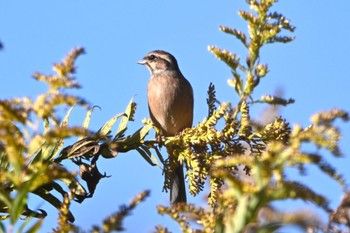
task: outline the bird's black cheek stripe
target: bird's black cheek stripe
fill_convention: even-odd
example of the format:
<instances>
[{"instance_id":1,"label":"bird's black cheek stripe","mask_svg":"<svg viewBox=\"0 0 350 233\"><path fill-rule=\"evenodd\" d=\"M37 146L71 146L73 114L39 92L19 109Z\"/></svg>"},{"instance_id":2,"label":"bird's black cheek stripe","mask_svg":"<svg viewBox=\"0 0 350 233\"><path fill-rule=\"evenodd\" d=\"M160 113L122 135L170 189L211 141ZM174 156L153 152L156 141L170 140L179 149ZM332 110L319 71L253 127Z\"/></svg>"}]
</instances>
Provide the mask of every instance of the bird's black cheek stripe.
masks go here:
<instances>
[{"instance_id":1,"label":"bird's black cheek stripe","mask_svg":"<svg viewBox=\"0 0 350 233\"><path fill-rule=\"evenodd\" d=\"M152 74L153 70L152 66L150 66L147 62L146 65L151 72Z\"/></svg>"}]
</instances>

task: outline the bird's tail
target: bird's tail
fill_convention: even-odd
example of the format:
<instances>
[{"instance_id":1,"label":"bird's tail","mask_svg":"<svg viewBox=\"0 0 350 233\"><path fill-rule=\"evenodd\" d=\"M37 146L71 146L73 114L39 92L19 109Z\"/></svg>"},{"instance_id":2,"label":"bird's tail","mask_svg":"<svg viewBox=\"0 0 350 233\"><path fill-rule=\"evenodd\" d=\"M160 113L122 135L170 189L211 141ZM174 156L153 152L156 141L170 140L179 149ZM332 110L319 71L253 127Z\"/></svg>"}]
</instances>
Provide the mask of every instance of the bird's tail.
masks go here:
<instances>
[{"instance_id":1,"label":"bird's tail","mask_svg":"<svg viewBox=\"0 0 350 233\"><path fill-rule=\"evenodd\" d=\"M171 179L170 198L170 200L171 204L182 203L186 203L187 200L186 195L186 190L185 185L183 168L182 164L178 164L175 171L172 175Z\"/></svg>"},{"instance_id":2,"label":"bird's tail","mask_svg":"<svg viewBox=\"0 0 350 233\"><path fill-rule=\"evenodd\" d=\"M181 164L177 161L171 161L171 163L175 163L176 167L170 178L170 202L171 204L182 203L186 203L187 199L186 196L186 192L184 176L183 165ZM167 148L168 155L170 160L175 159L172 155L172 151L173 151L171 147Z\"/></svg>"}]
</instances>

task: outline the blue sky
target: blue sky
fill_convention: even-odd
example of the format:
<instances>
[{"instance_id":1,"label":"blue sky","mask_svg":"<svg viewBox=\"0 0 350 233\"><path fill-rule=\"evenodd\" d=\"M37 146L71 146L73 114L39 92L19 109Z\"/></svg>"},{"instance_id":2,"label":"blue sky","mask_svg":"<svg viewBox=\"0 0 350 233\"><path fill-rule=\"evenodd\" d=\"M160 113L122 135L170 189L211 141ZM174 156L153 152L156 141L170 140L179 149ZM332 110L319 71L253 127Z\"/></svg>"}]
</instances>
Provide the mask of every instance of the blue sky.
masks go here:
<instances>
[{"instance_id":1,"label":"blue sky","mask_svg":"<svg viewBox=\"0 0 350 233\"><path fill-rule=\"evenodd\" d=\"M79 58L76 76L83 88L75 92L84 97L91 103L100 106L102 110L94 112L91 124L91 129L97 129L106 121L115 114L123 111L132 96L138 104L135 121L130 124L130 133L142 126L141 120L148 117L146 90L149 74L145 68L135 63L148 52L155 49L162 49L171 52L177 59L183 73L193 86L195 99L194 125L206 116L206 92L210 82L215 83L218 97L221 101L237 102L237 95L225 82L230 76L230 70L207 50L207 45L216 45L236 53L243 58L247 53L236 39L219 31L218 26L225 25L246 31L246 25L236 12L247 7L244 0L214 1L174 1L170 3L161 0L147 1L67 1L16 1L0 0L0 39L4 45L4 49L0 51L0 98L7 98L17 96L27 96L34 97L45 90L44 86L30 78L35 71L51 73L52 64L59 61L74 47L83 46L87 53ZM325 1L281 1L273 9L286 15L297 28L295 32L296 40L289 44L269 45L262 50L261 61L269 65L270 73L262 80L253 97L258 98L263 94L271 94L278 88L284 89L285 97L295 99L297 103L281 109L281 115L294 124L308 125L310 116L317 111L330 109L336 107L349 110L348 56L350 49L348 23L350 19L348 12L350 2L345 0ZM152 189L151 197L137 208L133 215L126 219L125 226L128 232L150 232L156 224L163 224L175 232L179 229L168 218L156 215L155 204L168 204L168 194L161 192L163 181L160 169L151 167L135 152L125 154L120 154L116 159L99 161L100 169L113 177L101 181L93 198L81 204L74 203L72 209L76 217L76 224L88 230L92 224L99 224L104 217L117 210L120 204L126 203L139 192L145 189ZM333 207L338 203L341 193L337 185L318 173L316 169L312 169L303 180L332 198ZM325 156L350 180L349 156L335 161L326 153ZM341 143L345 156L350 154L349 144L350 132L349 125L340 123L344 137ZM49 215L45 223L45 232L55 226L56 211L46 204L39 203L40 207L49 210ZM73 113L72 124L82 124L84 109L78 109ZM253 116L258 117L262 107L252 107ZM297 205L285 203L281 208L292 208ZM201 200L200 197L190 198L190 202ZM300 207L305 207L303 202L295 202Z\"/></svg>"}]
</instances>

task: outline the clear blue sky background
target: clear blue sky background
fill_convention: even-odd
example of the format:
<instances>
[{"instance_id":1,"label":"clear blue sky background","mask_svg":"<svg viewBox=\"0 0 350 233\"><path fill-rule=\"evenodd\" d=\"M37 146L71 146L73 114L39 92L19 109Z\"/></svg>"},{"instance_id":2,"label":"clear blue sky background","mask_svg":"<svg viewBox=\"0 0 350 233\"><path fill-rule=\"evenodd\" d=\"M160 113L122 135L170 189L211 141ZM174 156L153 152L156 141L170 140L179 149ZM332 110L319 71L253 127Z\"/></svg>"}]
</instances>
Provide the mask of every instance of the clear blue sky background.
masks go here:
<instances>
[{"instance_id":1,"label":"clear blue sky background","mask_svg":"<svg viewBox=\"0 0 350 233\"><path fill-rule=\"evenodd\" d=\"M5 47L0 53L0 98L23 96L34 97L45 90L44 86L30 78L35 71L51 73L52 64L61 60L73 47L83 46L88 53L78 59L76 76L83 87L77 93L103 109L94 111L91 125L91 129L97 129L114 114L124 111L129 101L133 96L138 104L135 121L130 124L130 133L142 126L141 120L148 117L146 90L149 74L145 68L135 63L148 52L155 49L167 50L175 55L184 74L193 85L195 96L195 109L194 124L202 120L207 111L206 102L206 91L210 82L215 83L218 98L223 101L237 102L237 95L225 82L230 76L230 70L207 50L207 45L216 45L236 53L243 58L247 53L236 39L219 31L219 25L225 25L246 31L246 25L236 12L247 7L244 0L194 1L179 1L167 2L159 0L149 1L62 1L10 1L0 0L0 39ZM282 88L286 97L295 99L296 103L286 108L281 108L281 114L293 124L297 123L307 126L311 115L318 111L337 107L349 110L349 92L348 57L350 50L349 36L350 2L345 0L325 1L281 1L275 5L274 10L281 12L297 27L295 34L297 40L287 45L280 44L267 46L261 53L261 61L267 63L271 71L262 81L253 97L258 98L263 94L271 94L278 88ZM117 210L120 204L126 203L139 192L145 189L152 189L151 197L137 208L133 215L124 222L127 232L150 232L156 224L164 224L176 233L178 229L169 218L157 215L155 205L160 204L168 205L168 194L162 192L163 177L159 168L151 167L135 152L125 154L120 154L116 159L99 161L100 170L113 177L101 180L94 197L80 204L74 203L72 209L76 218L76 224L88 230L92 224L100 224L104 217ZM312 168L302 180L331 198L333 208L340 201L341 190L336 184ZM346 157L335 161L328 154L324 155L349 179L350 150L349 145L350 134L349 125L340 123L344 137L341 144ZM57 210L39 201L38 206L47 210L49 214L44 224L44 232L56 227ZM299 201L283 203L279 208L307 208L305 203ZM84 110L77 108L72 119L73 124L80 124L83 120ZM252 107L252 113L256 118L261 112L261 107ZM202 200L201 196L194 198L189 198L190 202Z\"/></svg>"}]
</instances>

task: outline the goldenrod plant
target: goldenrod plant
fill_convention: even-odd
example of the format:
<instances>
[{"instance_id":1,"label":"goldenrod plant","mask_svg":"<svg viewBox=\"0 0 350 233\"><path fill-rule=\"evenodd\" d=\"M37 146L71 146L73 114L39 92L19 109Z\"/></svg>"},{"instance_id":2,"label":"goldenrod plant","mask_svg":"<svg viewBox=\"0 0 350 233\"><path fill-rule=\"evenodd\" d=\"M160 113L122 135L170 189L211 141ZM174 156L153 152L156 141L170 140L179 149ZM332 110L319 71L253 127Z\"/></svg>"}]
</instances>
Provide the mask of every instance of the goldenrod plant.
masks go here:
<instances>
[{"instance_id":1,"label":"goldenrod plant","mask_svg":"<svg viewBox=\"0 0 350 233\"><path fill-rule=\"evenodd\" d=\"M160 145L172 146L174 156L185 165L190 195L207 194L207 205L201 206L190 203L157 207L159 214L171 216L183 232L215 232L230 233L253 232L276 232L285 225L295 225L307 232L343 232L346 228L350 229L350 201L347 184L343 177L337 170L321 153L327 151L336 158L343 156L339 143L341 136L340 129L335 125L337 119L349 121L348 113L338 108L316 113L310 117L310 126L292 125L282 116L274 116L273 121L253 120L249 110L259 104L271 106L287 106L294 103L293 99L285 99L279 96L267 95L256 97L254 91L268 74L268 65L263 63L262 48L270 44L292 42L295 28L285 16L270 9L278 0L245 0L251 10L237 12L248 25L247 33L225 26L219 26L220 30L239 40L247 52L244 58L233 52L210 45L209 50L231 70L232 76L227 82L238 97L238 103L222 102L216 98L215 86L210 83L208 91L208 115L196 125L172 137L153 138L147 135L151 129L156 129L149 119L145 119L141 128L130 135L126 135L128 123L133 120L137 104L131 99L124 112L113 116L96 132L89 130L90 119L96 106L90 106L84 98L70 94L68 90L80 88L75 76L75 61L85 50L77 47L60 63L53 65L54 74L35 73L34 78L47 84L48 88L46 92L33 99L26 97L0 100L0 220L9 219L10 227L0 223L0 230L5 232L16 225L20 232L40 232L41 225L48 213L44 210L32 209L28 197L29 193L35 195L54 206L60 214L54 232L83 232L80 228L74 225L74 216L69 209L72 200L82 203L87 198L92 198L100 180L108 175L100 173L96 163L99 158L113 159L120 153L136 150L148 164L161 167L165 174L164 189L169 190L170 178L175 166L161 155ZM329 198L318 191L286 175L287 170L297 170L302 177L311 164L339 184L345 194L337 210L329 207ZM143 191L128 205L122 206L118 212L109 216L98 226L92 226L90 232L108 232L124 230L123 220L136 206L150 195L149 191ZM282 213L271 205L273 201L297 199L312 203L329 215L328 222L322 221L314 212L303 210ZM85 108L87 112L80 127L69 126L70 114L79 106ZM66 160L76 164L78 173L71 172L62 164ZM171 232L167 227L160 224L155 227L155 232ZM59 111L68 107L68 112L61 118ZM67 145L66 138L76 138L75 142ZM112 128L118 121L119 125L116 132L112 133ZM322 150L307 149L306 143Z\"/></svg>"},{"instance_id":2,"label":"goldenrod plant","mask_svg":"<svg viewBox=\"0 0 350 233\"><path fill-rule=\"evenodd\" d=\"M48 90L34 99L26 97L0 100L0 206L1 220L10 219L10 228L19 222L24 222L18 228L23 229L29 222L20 220L23 216L31 220L38 218L37 222L31 226L27 232L34 232L40 229L40 225L47 214L45 210L32 210L27 198L30 193L38 196L55 207L60 213L58 232L68 232L73 226L74 217L68 208L71 199L81 203L86 198L91 198L100 179L107 176L100 173L96 162L99 156L106 158L115 158L119 152L125 152L132 149L136 150L150 162L151 153L147 146L142 144L144 139L151 127L146 125L132 135L125 136L127 124L133 117L137 105L131 100L124 113L118 114L110 119L96 132L88 131L89 124L92 112L95 107L90 107L81 127L73 127L68 124L70 115L74 108L78 106L88 108L88 104L83 98L66 93L68 89L79 88L79 84L74 77L75 69L74 63L78 56L84 53L84 49L76 48L66 56L62 62L54 65L53 69L56 74L50 75L35 73L34 78L48 85ZM79 166L79 180L76 173L69 170L60 163L67 158ZM68 111L61 121L57 112L65 107L70 107ZM66 139L74 136L78 139L75 143L64 147ZM120 117L119 126L115 135L111 135L111 129ZM143 200L147 195L143 194L138 200ZM5 232L5 226L1 223L0 228ZM135 201L130 210L140 201ZM87 184L82 184L80 180L84 180ZM59 193L58 197L55 193Z\"/></svg>"},{"instance_id":3,"label":"goldenrod plant","mask_svg":"<svg viewBox=\"0 0 350 233\"><path fill-rule=\"evenodd\" d=\"M164 144L173 144L174 154L187 166L187 177L191 194L196 195L203 190L206 181L209 181L208 209L192 205L158 206L159 214L167 214L178 223L183 232L274 232L286 225L296 225L308 232L342 232L336 223L340 223L350 227L348 197L346 182L340 173L320 154L320 150L306 151L302 145L311 144L330 152L335 158L342 155L338 144L341 137L339 128L333 124L335 120L349 121L348 113L338 108L314 114L311 118L311 124L305 128L299 125L292 126L281 116L276 116L272 122L257 122L252 120L249 110L257 104L264 103L270 105L286 105L294 103L294 99L286 99L268 94L256 99L254 92L261 80L267 76L269 70L267 64L262 63L261 49L268 44L292 42L295 37L287 35L296 29L286 17L279 13L269 11L276 0L247 0L246 2L250 7L250 11L239 11L239 16L248 23L248 34L235 29L220 25L220 30L238 39L247 50L245 60L235 53L209 45L208 50L225 63L232 72L232 78L227 81L239 98L238 104L222 103L216 99L214 86L210 85L208 93L208 117L196 126L174 137L166 138ZM286 177L286 169L296 169L301 176L305 173L306 165L312 165L338 183L345 193L342 204L337 210L331 210L328 198L304 184ZM281 213L271 206L272 201L296 199L310 202L324 210L330 216L329 223L324 223L313 213L305 211ZM167 228L158 226L155 231L162 232ZM198 229L192 227L195 222Z\"/></svg>"}]
</instances>

